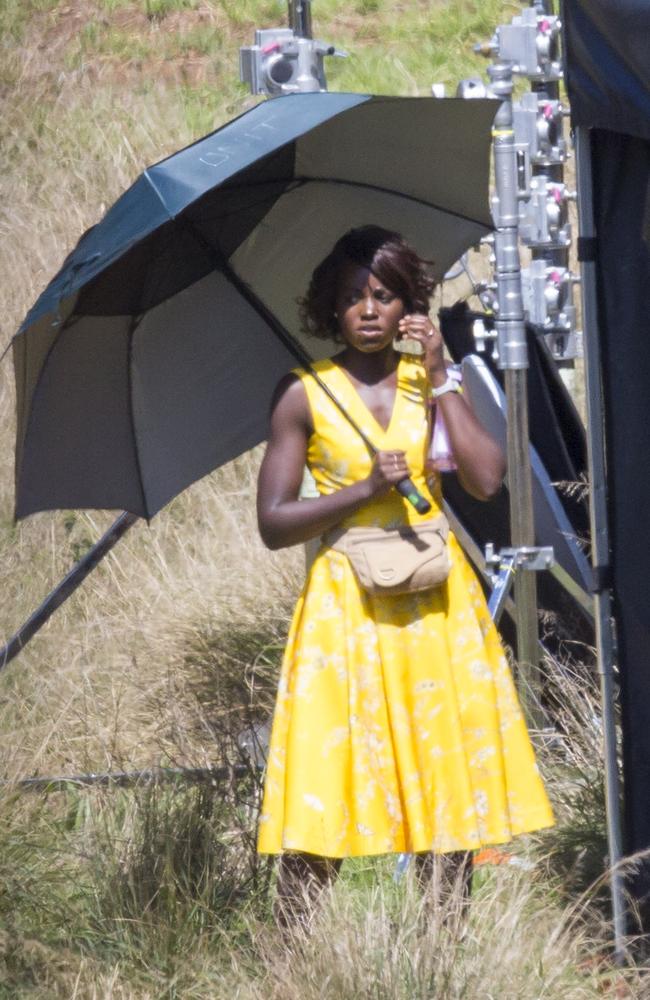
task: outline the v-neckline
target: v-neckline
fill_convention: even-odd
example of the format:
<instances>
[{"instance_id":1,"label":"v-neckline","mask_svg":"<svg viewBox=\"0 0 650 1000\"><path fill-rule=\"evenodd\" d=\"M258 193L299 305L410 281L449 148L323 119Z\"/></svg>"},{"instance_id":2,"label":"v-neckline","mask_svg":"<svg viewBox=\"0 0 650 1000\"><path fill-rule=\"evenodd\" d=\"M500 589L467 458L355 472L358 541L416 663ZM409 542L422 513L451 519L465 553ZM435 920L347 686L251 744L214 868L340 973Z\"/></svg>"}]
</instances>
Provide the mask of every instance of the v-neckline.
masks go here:
<instances>
[{"instance_id":1,"label":"v-neckline","mask_svg":"<svg viewBox=\"0 0 650 1000\"><path fill-rule=\"evenodd\" d=\"M400 394L400 369L402 362L401 356L395 370L396 376L395 393L392 407L388 423L385 428L381 425L363 398L357 387L343 367L333 360L332 363L338 372L344 383L351 392L365 412L373 422L376 428L385 436L389 433L395 420Z\"/></svg>"}]
</instances>

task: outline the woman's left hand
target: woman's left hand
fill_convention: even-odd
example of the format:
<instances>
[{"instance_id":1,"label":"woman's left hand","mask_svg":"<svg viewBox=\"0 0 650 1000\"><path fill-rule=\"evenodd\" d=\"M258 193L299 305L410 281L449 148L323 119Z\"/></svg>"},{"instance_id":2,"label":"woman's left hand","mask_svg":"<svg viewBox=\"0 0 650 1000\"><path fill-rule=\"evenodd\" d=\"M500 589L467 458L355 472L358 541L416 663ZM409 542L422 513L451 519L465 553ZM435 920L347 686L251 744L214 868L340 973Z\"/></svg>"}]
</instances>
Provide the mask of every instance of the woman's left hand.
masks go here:
<instances>
[{"instance_id":1,"label":"woman's left hand","mask_svg":"<svg viewBox=\"0 0 650 1000\"><path fill-rule=\"evenodd\" d=\"M443 340L440 332L431 322L428 316L424 314L406 314L399 321L399 338L414 340L421 344L423 352L421 360L425 367L430 382L433 387L439 386L445 382L447 375L443 351Z\"/></svg>"}]
</instances>

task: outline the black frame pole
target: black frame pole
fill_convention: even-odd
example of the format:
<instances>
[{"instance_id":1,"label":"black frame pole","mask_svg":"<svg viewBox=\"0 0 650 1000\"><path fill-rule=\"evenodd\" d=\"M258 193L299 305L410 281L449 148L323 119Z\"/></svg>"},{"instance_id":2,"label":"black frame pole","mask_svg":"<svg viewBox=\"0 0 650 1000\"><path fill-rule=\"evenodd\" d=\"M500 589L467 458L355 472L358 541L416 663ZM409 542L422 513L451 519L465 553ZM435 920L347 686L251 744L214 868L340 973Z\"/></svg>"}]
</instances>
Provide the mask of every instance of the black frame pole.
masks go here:
<instances>
[{"instance_id":1,"label":"black frame pole","mask_svg":"<svg viewBox=\"0 0 650 1000\"><path fill-rule=\"evenodd\" d=\"M81 584L89 574L117 543L140 517L128 512L123 512L93 547L73 567L59 584L49 594L38 608L0 650L0 669L4 668L25 646L36 633Z\"/></svg>"},{"instance_id":2,"label":"black frame pole","mask_svg":"<svg viewBox=\"0 0 650 1000\"><path fill-rule=\"evenodd\" d=\"M589 129L580 125L575 131L576 166L579 230L583 251L579 254L581 261L581 287L587 416L587 436L590 491L589 495L597 659L602 701L606 813L615 955L617 962L623 963L625 955L626 918L623 876L620 867L622 855L620 776L618 764L613 670L614 640L612 621L612 597L609 581L610 548L608 524L604 427L598 316L596 261L593 249L597 237L593 213L593 190L591 164L591 142Z\"/></svg>"}]
</instances>

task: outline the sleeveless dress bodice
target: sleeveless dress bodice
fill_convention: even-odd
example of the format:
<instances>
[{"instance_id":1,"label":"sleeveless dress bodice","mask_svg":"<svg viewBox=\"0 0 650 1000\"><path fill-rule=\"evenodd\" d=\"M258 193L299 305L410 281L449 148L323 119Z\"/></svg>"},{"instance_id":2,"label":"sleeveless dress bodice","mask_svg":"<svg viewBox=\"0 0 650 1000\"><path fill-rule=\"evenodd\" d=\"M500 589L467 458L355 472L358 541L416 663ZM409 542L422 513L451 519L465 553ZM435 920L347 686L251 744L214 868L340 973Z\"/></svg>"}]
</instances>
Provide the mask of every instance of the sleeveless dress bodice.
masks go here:
<instances>
[{"instance_id":1,"label":"sleeveless dress bodice","mask_svg":"<svg viewBox=\"0 0 650 1000\"><path fill-rule=\"evenodd\" d=\"M345 527L356 525L386 527L418 522L435 516L441 505L440 491L427 481L426 459L430 434L429 409L426 404L428 385L422 366L403 357L398 366L395 400L389 424L384 431L365 404L348 376L335 362L328 360L316 363L313 367L348 413L376 448L383 450L405 450L411 481L432 504L432 511L422 516L394 490L360 509L342 522ZM313 377L305 374L302 379L308 399L315 430L308 443L307 463L320 493L327 494L365 478L371 470L372 456L363 439Z\"/></svg>"}]
</instances>

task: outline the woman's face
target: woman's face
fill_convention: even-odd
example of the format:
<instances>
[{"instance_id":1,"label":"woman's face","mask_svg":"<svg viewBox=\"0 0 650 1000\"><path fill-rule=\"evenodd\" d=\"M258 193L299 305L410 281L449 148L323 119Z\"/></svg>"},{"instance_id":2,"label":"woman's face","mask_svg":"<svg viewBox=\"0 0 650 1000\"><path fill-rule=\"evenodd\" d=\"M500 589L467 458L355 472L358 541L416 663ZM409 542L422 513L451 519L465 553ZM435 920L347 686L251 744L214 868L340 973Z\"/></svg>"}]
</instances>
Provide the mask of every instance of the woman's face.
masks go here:
<instances>
[{"instance_id":1,"label":"woman's face","mask_svg":"<svg viewBox=\"0 0 650 1000\"><path fill-rule=\"evenodd\" d=\"M367 268L350 262L344 265L340 274L336 299L336 311L341 335L349 346L366 353L382 350L389 345L398 333L398 324L405 311L404 301L390 290Z\"/></svg>"}]
</instances>

